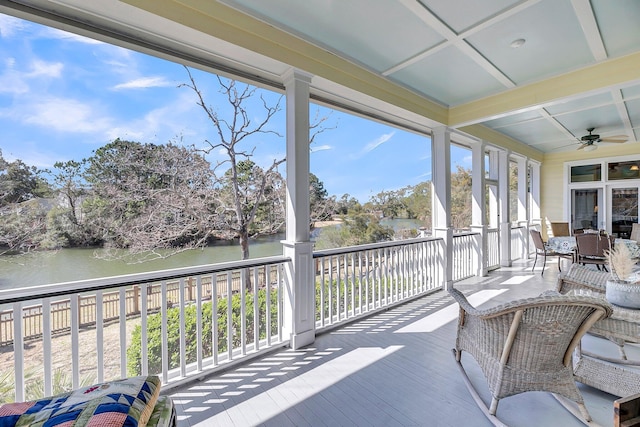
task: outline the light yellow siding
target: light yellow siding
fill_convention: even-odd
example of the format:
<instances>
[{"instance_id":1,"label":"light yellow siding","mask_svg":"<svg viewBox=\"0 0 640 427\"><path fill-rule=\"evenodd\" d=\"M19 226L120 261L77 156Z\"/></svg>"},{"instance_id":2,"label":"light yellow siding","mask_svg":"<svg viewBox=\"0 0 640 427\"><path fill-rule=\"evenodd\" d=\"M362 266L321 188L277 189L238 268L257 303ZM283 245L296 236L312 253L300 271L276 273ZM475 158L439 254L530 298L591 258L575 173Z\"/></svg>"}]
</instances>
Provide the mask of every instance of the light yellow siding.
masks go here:
<instances>
[{"instance_id":1,"label":"light yellow siding","mask_svg":"<svg viewBox=\"0 0 640 427\"><path fill-rule=\"evenodd\" d=\"M590 152L585 152L582 150L577 150L553 154L545 154L541 167L541 216L543 220L547 218L551 221L561 221L565 220L564 208L566 204L563 199L563 195L567 186L564 176L564 163L589 159L599 160L606 157L633 156L637 157L640 156L640 143L636 142L628 142L623 144L603 146L599 146L597 150Z\"/></svg>"}]
</instances>

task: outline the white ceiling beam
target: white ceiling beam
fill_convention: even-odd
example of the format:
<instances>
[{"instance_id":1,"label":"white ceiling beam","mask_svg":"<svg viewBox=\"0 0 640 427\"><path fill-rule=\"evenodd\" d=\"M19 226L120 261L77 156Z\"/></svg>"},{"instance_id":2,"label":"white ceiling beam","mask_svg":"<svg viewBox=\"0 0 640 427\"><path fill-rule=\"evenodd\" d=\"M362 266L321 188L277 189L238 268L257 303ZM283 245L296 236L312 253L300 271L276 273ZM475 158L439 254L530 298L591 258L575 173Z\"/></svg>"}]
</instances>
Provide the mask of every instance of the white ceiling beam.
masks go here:
<instances>
[{"instance_id":1,"label":"white ceiling beam","mask_svg":"<svg viewBox=\"0 0 640 427\"><path fill-rule=\"evenodd\" d=\"M607 59L608 57L599 29L589 0L570 0L584 34L589 47L596 61L602 61Z\"/></svg>"},{"instance_id":2,"label":"white ceiling beam","mask_svg":"<svg viewBox=\"0 0 640 427\"><path fill-rule=\"evenodd\" d=\"M486 72L507 88L512 88L516 86L514 82L500 70L484 57L459 35L454 32L437 17L416 0L398 0L399 3L403 5L418 17L432 29L444 38L447 41L437 46L437 50L430 49L422 52L417 60L415 56L407 60L384 72L383 75L388 75L427 57L449 45L453 45L482 68Z\"/></svg>"},{"instance_id":3,"label":"white ceiling beam","mask_svg":"<svg viewBox=\"0 0 640 427\"><path fill-rule=\"evenodd\" d=\"M568 140L571 140L577 137L574 135L557 120L554 116L549 114L544 108L540 109L540 113L548 122L565 135Z\"/></svg>"},{"instance_id":4,"label":"white ceiling beam","mask_svg":"<svg viewBox=\"0 0 640 427\"><path fill-rule=\"evenodd\" d=\"M635 139L633 129L629 115L620 89L615 89L611 91L611 93L617 110L623 123L626 135L631 140Z\"/></svg>"},{"instance_id":5,"label":"white ceiling beam","mask_svg":"<svg viewBox=\"0 0 640 427\"><path fill-rule=\"evenodd\" d=\"M460 38L466 38L480 31L492 26L501 21L505 20L518 13L540 2L542 0L524 0L501 12L478 23L459 34Z\"/></svg>"},{"instance_id":6,"label":"white ceiling beam","mask_svg":"<svg viewBox=\"0 0 640 427\"><path fill-rule=\"evenodd\" d=\"M405 60L386 70L381 73L384 76L388 76L394 73L412 65L438 52L451 45L451 42L446 40L428 49L424 50L413 56Z\"/></svg>"}]
</instances>

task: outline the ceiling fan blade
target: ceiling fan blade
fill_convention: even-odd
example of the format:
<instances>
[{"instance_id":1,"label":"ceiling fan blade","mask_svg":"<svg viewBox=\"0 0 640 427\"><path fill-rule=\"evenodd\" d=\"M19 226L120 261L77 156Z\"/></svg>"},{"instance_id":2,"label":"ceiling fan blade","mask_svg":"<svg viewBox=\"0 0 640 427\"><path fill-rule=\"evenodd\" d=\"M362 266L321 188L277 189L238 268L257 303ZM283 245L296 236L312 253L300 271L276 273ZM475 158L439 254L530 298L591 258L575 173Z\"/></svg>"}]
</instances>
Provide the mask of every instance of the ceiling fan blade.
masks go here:
<instances>
[{"instance_id":1,"label":"ceiling fan blade","mask_svg":"<svg viewBox=\"0 0 640 427\"><path fill-rule=\"evenodd\" d=\"M576 149L579 150L583 149L588 145L586 144L582 144Z\"/></svg>"},{"instance_id":2,"label":"ceiling fan blade","mask_svg":"<svg viewBox=\"0 0 640 427\"><path fill-rule=\"evenodd\" d=\"M621 143L626 142L629 138L625 135L614 135L616 136L604 137L600 138L601 142Z\"/></svg>"},{"instance_id":3,"label":"ceiling fan blade","mask_svg":"<svg viewBox=\"0 0 640 427\"><path fill-rule=\"evenodd\" d=\"M575 144L571 144L567 145L564 145L556 147L550 149L550 151L556 151L564 149L570 147L575 147Z\"/></svg>"}]
</instances>

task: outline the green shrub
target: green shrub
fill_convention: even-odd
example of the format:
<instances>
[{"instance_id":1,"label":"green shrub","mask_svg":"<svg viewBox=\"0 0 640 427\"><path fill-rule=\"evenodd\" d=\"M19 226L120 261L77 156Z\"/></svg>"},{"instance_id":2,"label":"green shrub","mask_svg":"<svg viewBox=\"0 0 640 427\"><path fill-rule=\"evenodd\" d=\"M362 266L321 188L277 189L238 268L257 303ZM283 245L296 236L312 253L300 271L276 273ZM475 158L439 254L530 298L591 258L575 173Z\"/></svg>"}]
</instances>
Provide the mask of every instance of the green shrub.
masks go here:
<instances>
[{"instance_id":1,"label":"green shrub","mask_svg":"<svg viewBox=\"0 0 640 427\"><path fill-rule=\"evenodd\" d=\"M160 312L147 317L147 336L148 370L149 374L158 374L162 372L162 336L161 331L162 317ZM174 307L167 310L167 324L169 369L177 368L180 364L180 308ZM197 350L196 329L197 325L196 306L193 304L185 307L185 327L186 363L191 363L197 361ZM127 350L127 365L128 375L133 376L142 374L141 326L137 325L132 333L131 342ZM213 353L212 342L212 302L204 302L202 306L202 351L203 357L211 357ZM218 354L228 351L227 340L227 298L217 299L217 332ZM232 348L238 348L241 343L241 294L233 294L232 299ZM254 301L252 292L245 292L246 329L245 338L245 343L254 343ZM260 289L258 293L258 302L260 322L259 339L266 338L266 289ZM278 312L277 290L271 290L271 302L270 325L272 334L277 333L278 319Z\"/></svg>"},{"instance_id":2,"label":"green shrub","mask_svg":"<svg viewBox=\"0 0 640 427\"><path fill-rule=\"evenodd\" d=\"M353 311L355 302L355 308L361 305L374 304L384 296L391 297L394 291L396 285L401 286L401 283L392 280L381 282L381 279L370 279L367 284L358 278L354 282L350 277L348 280L342 280L339 285L337 280L316 281L315 293L316 309L316 320L320 321L322 312L325 318L329 318L337 313L343 313L346 311ZM320 305L322 289L324 292L324 299ZM346 295L346 305L345 302L345 293Z\"/></svg>"}]
</instances>

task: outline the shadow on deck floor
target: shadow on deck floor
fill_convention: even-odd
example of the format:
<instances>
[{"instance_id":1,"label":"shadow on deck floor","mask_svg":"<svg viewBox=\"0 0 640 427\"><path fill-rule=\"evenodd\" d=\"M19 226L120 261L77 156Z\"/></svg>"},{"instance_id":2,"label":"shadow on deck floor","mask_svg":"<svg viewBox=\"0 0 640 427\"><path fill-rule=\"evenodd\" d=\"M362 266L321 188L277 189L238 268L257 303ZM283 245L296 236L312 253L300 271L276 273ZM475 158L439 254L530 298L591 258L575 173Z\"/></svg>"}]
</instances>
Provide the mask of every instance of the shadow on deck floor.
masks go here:
<instances>
[{"instance_id":1,"label":"shadow on deck floor","mask_svg":"<svg viewBox=\"0 0 640 427\"><path fill-rule=\"evenodd\" d=\"M283 349L250 361L239 367L206 378L170 392L178 410L178 426L487 426L491 425L474 403L465 386L452 354L458 310L446 291L438 292L318 336L312 346L299 350ZM543 279L538 272L531 274L531 263L525 262L495 271L484 278L475 278L456 283L456 287L470 296L471 303L493 305L518 298L536 295L545 290L554 288L557 276L557 265L549 262ZM498 416L511 426L578 426L583 425L556 402L549 393L533 392L502 399L498 408ZM586 386L581 387L587 406L595 421L604 426L613 425L613 396ZM489 402L489 394L480 371L471 357L465 353L462 360L478 390L485 390L484 400Z\"/></svg>"}]
</instances>

